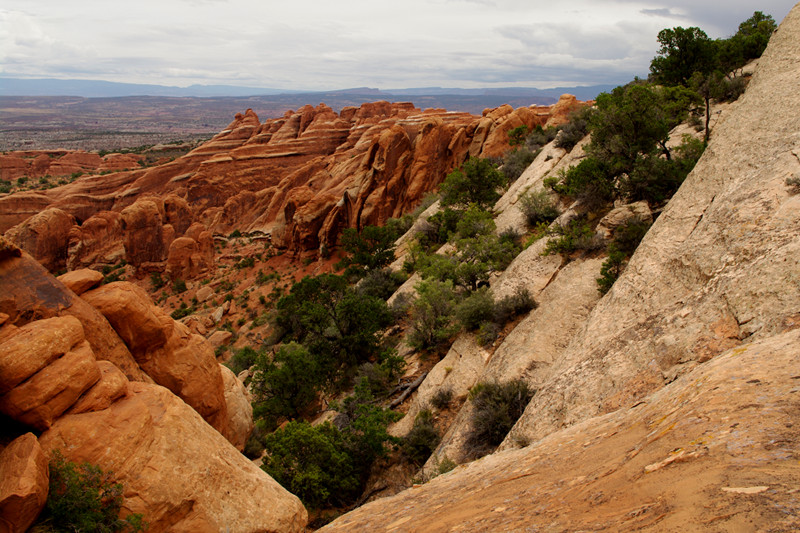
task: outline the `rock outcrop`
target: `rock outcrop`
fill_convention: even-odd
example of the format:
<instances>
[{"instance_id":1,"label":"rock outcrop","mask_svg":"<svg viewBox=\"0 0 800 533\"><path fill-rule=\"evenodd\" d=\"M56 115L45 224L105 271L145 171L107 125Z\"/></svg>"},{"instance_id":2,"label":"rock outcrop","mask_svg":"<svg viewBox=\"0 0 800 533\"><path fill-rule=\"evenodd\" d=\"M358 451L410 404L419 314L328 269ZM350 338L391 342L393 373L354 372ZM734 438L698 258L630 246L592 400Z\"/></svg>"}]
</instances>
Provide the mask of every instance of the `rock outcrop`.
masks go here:
<instances>
[{"instance_id":1,"label":"rock outcrop","mask_svg":"<svg viewBox=\"0 0 800 533\"><path fill-rule=\"evenodd\" d=\"M211 232L226 234L234 230L265 233L275 246L299 253L334 246L342 229L382 223L411 210L428 191L436 187L450 171L462 164L469 156L501 155L508 147L508 130L522 125L532 128L564 114L566 109L583 104L568 98L551 107L504 107L486 111L483 117L437 110L420 111L407 103L374 102L336 113L326 105L304 107L281 118L261 122L252 110L238 116L224 131L185 156L161 166L99 176L86 176L66 185L36 193L19 193L0 198L0 233L51 205L77 218L70 232L67 264L72 268L112 263L123 257L136 267L168 263L170 272L188 277L203 270L196 246L182 238L190 224L200 222ZM72 159L88 164L87 155ZM202 250L205 244L193 237Z\"/></svg>"},{"instance_id":2,"label":"rock outcrop","mask_svg":"<svg viewBox=\"0 0 800 533\"><path fill-rule=\"evenodd\" d=\"M128 385L128 394L105 409L63 416L39 439L47 451L61 450L67 459L79 463L87 461L114 473L116 480L124 485L124 512L143 513L151 532L248 532L273 531L302 532L308 517L301 503L240 453L223 437L209 426L195 411L165 388L131 381Z\"/></svg>"},{"instance_id":3,"label":"rock outcrop","mask_svg":"<svg viewBox=\"0 0 800 533\"><path fill-rule=\"evenodd\" d=\"M29 528L44 507L47 498L49 481L48 460L35 435L26 433L13 441L0 452L0 530L11 533L23 533Z\"/></svg>"},{"instance_id":4,"label":"rock outcrop","mask_svg":"<svg viewBox=\"0 0 800 533\"><path fill-rule=\"evenodd\" d=\"M227 368L226 383L209 343L155 307L141 289L123 281L84 291L80 298L47 273L35 260L0 236L0 412L18 422L43 432L38 441L49 454L59 449L68 461L95 463L125 486L124 512L142 513L153 531L302 531L308 518L302 504L238 452L231 442L242 448L253 425L245 390ZM24 531L40 510L46 495L46 461L39 460L34 453L22 454L16 440L0 454L0 507L11 531ZM41 475L26 463L44 463L44 494L38 488ZM84 276L75 276L75 286L85 287ZM14 428L3 429L5 439ZM94 332L94 344L88 332Z\"/></svg>"},{"instance_id":5,"label":"rock outcrop","mask_svg":"<svg viewBox=\"0 0 800 533\"><path fill-rule=\"evenodd\" d=\"M560 531L614 530L619 531L683 531L688 523L700 529L792 531L800 527L795 488L800 469L794 457L794 444L800 436L796 420L796 370L800 361L796 348L800 338L800 329L735 348L687 374L639 404L562 429L522 449L501 452L463 466L395 496L378 500L348 513L319 531L324 532L411 531L516 531L542 529Z\"/></svg>"}]
</instances>

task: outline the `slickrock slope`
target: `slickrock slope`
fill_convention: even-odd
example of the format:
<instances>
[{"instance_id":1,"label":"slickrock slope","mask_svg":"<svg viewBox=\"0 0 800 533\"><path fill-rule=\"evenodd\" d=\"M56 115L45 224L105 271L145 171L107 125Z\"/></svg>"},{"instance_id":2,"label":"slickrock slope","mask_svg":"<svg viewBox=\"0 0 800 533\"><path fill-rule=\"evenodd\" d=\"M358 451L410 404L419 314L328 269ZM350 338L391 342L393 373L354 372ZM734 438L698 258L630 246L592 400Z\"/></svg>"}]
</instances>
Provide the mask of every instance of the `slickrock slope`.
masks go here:
<instances>
[{"instance_id":1,"label":"slickrock slope","mask_svg":"<svg viewBox=\"0 0 800 533\"><path fill-rule=\"evenodd\" d=\"M347 514L319 531L340 532L551 531L632 531L637 530L676 531L697 530L720 531L795 531L800 525L800 500L795 489L800 470L797 460L800 366L800 329L733 349L657 392L641 404L592 419L554 433L525 448L498 453L469 464L394 496L373 502Z\"/></svg>"},{"instance_id":2,"label":"slickrock slope","mask_svg":"<svg viewBox=\"0 0 800 533\"><path fill-rule=\"evenodd\" d=\"M630 529L684 530L685 524L701 524L700 528L796 530L799 503L793 483L797 478L798 356L796 352L800 322L800 197L790 192L785 179L800 175L800 8L798 4L776 32L745 95L729 109L715 129L706 153L651 229L611 292L598 302L593 279L599 275L599 261L591 259L558 266L524 257L538 252L534 244L491 287L501 295L522 282L541 303L488 358L460 344L448 363L460 393L475 379L525 379L539 390L498 453L416 488L356 510L325 529L332 531L478 531ZM438 457L462 459L466 412L460 413L425 471L430 475ZM507 194L497 226L513 227L521 223L513 203L521 190ZM423 384L411 409L425 403L435 389ZM428 376L436 386L447 386L447 373L434 368ZM549 170L537 160L529 171L538 175ZM554 156L548 166L568 164ZM522 176L529 186L541 178Z\"/></svg>"},{"instance_id":3,"label":"slickrock slope","mask_svg":"<svg viewBox=\"0 0 800 533\"><path fill-rule=\"evenodd\" d=\"M459 166L468 156L498 156L509 147L507 134L513 127L563 122L570 110L585 104L566 94L555 106L512 108L508 106L485 111L483 117L440 110L421 111L406 103L374 102L336 113L324 104L304 107L281 118L261 122L251 110L237 116L227 129L181 158L160 166L100 176L83 177L68 185L39 192L26 192L0 197L0 232L6 231L47 207L56 207L77 220L69 233L67 264L71 269L109 261L123 253L128 262L135 265L169 262L172 270L197 274L185 257L196 255L196 245L183 241L171 250L172 240L186 236L186 228L196 221L212 232L226 234L235 229L269 235L274 246L300 252L334 246L342 228L383 223L412 209L427 191L435 188L451 170ZM17 238L29 224L12 231L13 241L43 262L63 264L63 248L53 251L34 240ZM166 196L184 202L183 209L171 216ZM52 240L52 236L42 234L40 238Z\"/></svg>"},{"instance_id":4,"label":"slickrock slope","mask_svg":"<svg viewBox=\"0 0 800 533\"><path fill-rule=\"evenodd\" d=\"M631 404L703 362L736 345L768 337L800 324L800 197L791 194L784 181L800 171L800 7L795 7L774 35L744 96L715 130L710 145L691 174L648 233L621 278L593 312L581 335L577 337L554 372L554 379L540 390L509 439L523 437L534 441L566 425Z\"/></svg>"}]
</instances>

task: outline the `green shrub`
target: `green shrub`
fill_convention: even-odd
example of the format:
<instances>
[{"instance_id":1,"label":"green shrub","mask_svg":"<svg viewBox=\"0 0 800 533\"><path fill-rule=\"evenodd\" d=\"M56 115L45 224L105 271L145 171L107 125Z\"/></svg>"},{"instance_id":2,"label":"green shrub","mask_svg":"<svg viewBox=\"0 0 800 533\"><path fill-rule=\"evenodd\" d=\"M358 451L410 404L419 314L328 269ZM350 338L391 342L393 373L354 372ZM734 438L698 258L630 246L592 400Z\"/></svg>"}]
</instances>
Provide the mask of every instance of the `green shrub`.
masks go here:
<instances>
[{"instance_id":1,"label":"green shrub","mask_svg":"<svg viewBox=\"0 0 800 533\"><path fill-rule=\"evenodd\" d=\"M252 255L241 260L235 264L235 268L240 270L243 269L250 268L254 267L255 263L255 259Z\"/></svg>"},{"instance_id":2,"label":"green shrub","mask_svg":"<svg viewBox=\"0 0 800 533\"><path fill-rule=\"evenodd\" d=\"M123 485L113 482L112 473L105 473L97 466L87 463L79 465L65 460L61 452L55 451L49 465L49 491L44 510L37 520L36 530L52 532L89 532L110 533L114 532L141 531L147 527L140 514L130 514L122 520L119 516L123 503Z\"/></svg>"},{"instance_id":3,"label":"green shrub","mask_svg":"<svg viewBox=\"0 0 800 533\"><path fill-rule=\"evenodd\" d=\"M534 152L525 147L520 147L508 152L504 155L501 170L505 178L507 184L514 183L531 164L535 159L539 151Z\"/></svg>"},{"instance_id":4,"label":"green shrub","mask_svg":"<svg viewBox=\"0 0 800 533\"><path fill-rule=\"evenodd\" d=\"M437 409L442 410L448 408L453 399L453 394L452 389L448 388L440 388L435 392L431 398L430 402L433 407Z\"/></svg>"},{"instance_id":5,"label":"green shrub","mask_svg":"<svg viewBox=\"0 0 800 533\"><path fill-rule=\"evenodd\" d=\"M455 314L462 327L468 331L476 330L483 322L490 321L494 318L495 312L495 303L492 295L488 287L483 287L474 291L460 302L456 307Z\"/></svg>"},{"instance_id":6,"label":"green shrub","mask_svg":"<svg viewBox=\"0 0 800 533\"><path fill-rule=\"evenodd\" d=\"M529 132L529 128L525 125L521 125L512 129L507 133L509 141L509 146L517 146L523 143Z\"/></svg>"},{"instance_id":7,"label":"green shrub","mask_svg":"<svg viewBox=\"0 0 800 533\"><path fill-rule=\"evenodd\" d=\"M362 271L369 271L386 267L394 261L394 243L398 236L392 227L366 226L359 232L353 228L348 228L344 230L341 237L342 247L348 255L341 261L340 266L355 268Z\"/></svg>"},{"instance_id":8,"label":"green shrub","mask_svg":"<svg viewBox=\"0 0 800 533\"><path fill-rule=\"evenodd\" d=\"M601 294L606 294L611 288L620 275L623 269L623 264L626 257L624 253L610 246L608 253L608 257L601 266L600 272L601 276L597 278L598 290Z\"/></svg>"},{"instance_id":9,"label":"green shrub","mask_svg":"<svg viewBox=\"0 0 800 533\"><path fill-rule=\"evenodd\" d=\"M245 347L235 350L230 360L229 360L224 364L232 371L238 375L238 374L254 365L261 353L249 346L245 346Z\"/></svg>"},{"instance_id":10,"label":"green shrub","mask_svg":"<svg viewBox=\"0 0 800 533\"><path fill-rule=\"evenodd\" d=\"M228 238L232 239L234 238L238 238L242 237L242 234L239 229L235 229L234 231L229 234Z\"/></svg>"},{"instance_id":11,"label":"green shrub","mask_svg":"<svg viewBox=\"0 0 800 533\"><path fill-rule=\"evenodd\" d=\"M785 184L789 189L791 194L800 194L800 173L790 177L786 179Z\"/></svg>"},{"instance_id":12,"label":"green shrub","mask_svg":"<svg viewBox=\"0 0 800 533\"><path fill-rule=\"evenodd\" d=\"M275 427L280 418L296 418L317 396L317 392L325 377L320 370L319 362L303 345L292 342L282 346L271 361L263 352L257 355L250 384L250 389L253 395L254 417L264 421L268 427Z\"/></svg>"},{"instance_id":13,"label":"green shrub","mask_svg":"<svg viewBox=\"0 0 800 533\"><path fill-rule=\"evenodd\" d=\"M488 346L497 339L502 328L498 323L491 321L485 321L480 324L476 334L476 339L479 344L484 347Z\"/></svg>"},{"instance_id":14,"label":"green shrub","mask_svg":"<svg viewBox=\"0 0 800 533\"><path fill-rule=\"evenodd\" d=\"M569 222L566 228L557 225L553 228L551 234L555 236L547 242L543 255L546 255L558 253L564 255L568 255L578 250L591 250L596 248L597 242L594 237L594 233L586 220L582 218L578 218Z\"/></svg>"},{"instance_id":15,"label":"green shrub","mask_svg":"<svg viewBox=\"0 0 800 533\"><path fill-rule=\"evenodd\" d=\"M471 428L468 438L468 442L474 454L479 456L489 452L501 443L523 412L535 392L523 380L515 380L503 384L494 382L480 383L474 386L470 391L469 397L473 407L471 422Z\"/></svg>"},{"instance_id":16,"label":"green shrub","mask_svg":"<svg viewBox=\"0 0 800 533\"><path fill-rule=\"evenodd\" d=\"M265 437L264 442L267 454L262 462L262 469L285 488L300 498L307 507L317 508L327 505L345 505L351 502L357 497L360 487L359 473L349 452L345 436L329 422L314 426L304 421L291 421L286 426Z\"/></svg>"},{"instance_id":17,"label":"green shrub","mask_svg":"<svg viewBox=\"0 0 800 533\"><path fill-rule=\"evenodd\" d=\"M448 175L440 187L441 193L441 204L446 207L453 205L466 206L473 203L483 207L493 205L500 197L498 190L506 181L501 172L497 170L496 165L486 159L470 158L461 169L454 171Z\"/></svg>"},{"instance_id":18,"label":"green shrub","mask_svg":"<svg viewBox=\"0 0 800 533\"><path fill-rule=\"evenodd\" d=\"M553 200L548 192L544 190L535 191L530 190L520 197L518 204L529 226L533 227L540 223L549 223L556 219L560 214Z\"/></svg>"},{"instance_id":19,"label":"green shrub","mask_svg":"<svg viewBox=\"0 0 800 533\"><path fill-rule=\"evenodd\" d=\"M558 127L558 134L555 140L555 146L569 151L588 134L589 128L589 121L592 110L592 107L584 107L569 114L569 123Z\"/></svg>"},{"instance_id":20,"label":"green shrub","mask_svg":"<svg viewBox=\"0 0 800 533\"><path fill-rule=\"evenodd\" d=\"M455 295L451 281L425 280L417 285L417 298L411 306L412 329L409 335L409 342L411 346L419 350L434 348L448 341L450 337L456 333L458 328L454 323Z\"/></svg>"},{"instance_id":21,"label":"green shrub","mask_svg":"<svg viewBox=\"0 0 800 533\"><path fill-rule=\"evenodd\" d=\"M156 271L153 271L150 276L151 285L154 290L159 290L166 284L162 277L160 273Z\"/></svg>"},{"instance_id":22,"label":"green shrub","mask_svg":"<svg viewBox=\"0 0 800 533\"><path fill-rule=\"evenodd\" d=\"M503 325L516 316L529 312L537 307L537 303L531 295L526 287L518 287L513 294L505 297L495 302L493 320L495 323Z\"/></svg>"},{"instance_id":23,"label":"green shrub","mask_svg":"<svg viewBox=\"0 0 800 533\"><path fill-rule=\"evenodd\" d=\"M415 464L419 466L423 464L436 448L440 440L440 436L433 422L433 415L430 410L425 409L421 411L416 415L412 429L409 432L402 440L401 445L401 449L406 456Z\"/></svg>"},{"instance_id":24,"label":"green shrub","mask_svg":"<svg viewBox=\"0 0 800 533\"><path fill-rule=\"evenodd\" d=\"M186 292L187 288L185 281L179 278L175 279L172 285L172 290L175 294Z\"/></svg>"},{"instance_id":25,"label":"green shrub","mask_svg":"<svg viewBox=\"0 0 800 533\"><path fill-rule=\"evenodd\" d=\"M377 269L369 272L358 284L356 288L357 292L363 295L386 300L406 281L407 276L400 272L395 272L389 269Z\"/></svg>"}]
</instances>

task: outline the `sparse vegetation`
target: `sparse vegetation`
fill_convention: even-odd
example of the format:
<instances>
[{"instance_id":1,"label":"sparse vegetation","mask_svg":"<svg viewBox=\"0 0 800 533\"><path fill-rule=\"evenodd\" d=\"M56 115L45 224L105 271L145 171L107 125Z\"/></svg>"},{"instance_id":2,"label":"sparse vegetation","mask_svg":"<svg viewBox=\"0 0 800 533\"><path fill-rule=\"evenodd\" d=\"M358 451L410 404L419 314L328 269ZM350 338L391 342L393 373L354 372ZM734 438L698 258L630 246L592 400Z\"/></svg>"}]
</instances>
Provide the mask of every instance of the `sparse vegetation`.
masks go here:
<instances>
[{"instance_id":1,"label":"sparse vegetation","mask_svg":"<svg viewBox=\"0 0 800 533\"><path fill-rule=\"evenodd\" d=\"M147 525L141 514L130 514L124 518L119 517L123 502L123 486L113 481L113 474L104 472L99 467L89 463L77 464L66 460L59 451L55 451L49 465L49 491L44 510L34 526L34 531L53 532L97 532L101 533L136 532L146 529Z\"/></svg>"},{"instance_id":2,"label":"sparse vegetation","mask_svg":"<svg viewBox=\"0 0 800 533\"><path fill-rule=\"evenodd\" d=\"M535 392L524 381L515 380L505 383L490 382L477 384L470 391L469 398L473 406L473 412L471 420L471 429L468 439L470 447L474 456L479 457L488 453L500 444L522 414Z\"/></svg>"}]
</instances>

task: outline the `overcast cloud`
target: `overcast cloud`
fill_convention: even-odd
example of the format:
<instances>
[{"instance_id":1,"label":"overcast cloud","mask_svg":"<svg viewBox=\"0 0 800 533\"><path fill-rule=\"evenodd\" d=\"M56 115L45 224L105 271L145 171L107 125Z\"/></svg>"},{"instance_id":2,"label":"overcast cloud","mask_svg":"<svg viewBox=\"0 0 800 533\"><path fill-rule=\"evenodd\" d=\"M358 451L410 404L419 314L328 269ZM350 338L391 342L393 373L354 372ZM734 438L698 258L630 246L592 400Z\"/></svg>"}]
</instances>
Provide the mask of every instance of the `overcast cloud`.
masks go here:
<instances>
[{"instance_id":1,"label":"overcast cloud","mask_svg":"<svg viewBox=\"0 0 800 533\"><path fill-rule=\"evenodd\" d=\"M715 38L734 34L739 24L758 9L781 21L796 1L684 0L669 1L607 0L536 1L528 0L411 0L387 2L380 0L291 0L139 0L130 3L113 0L4 0L0 10L0 75L10 77L74 78L184 86L192 84L226 84L288 89L324 90L366 86L384 89L431 86L454 87L528 86L541 88L627 82L635 76L645 77L657 47L656 35L661 28L698 26Z\"/></svg>"}]
</instances>

